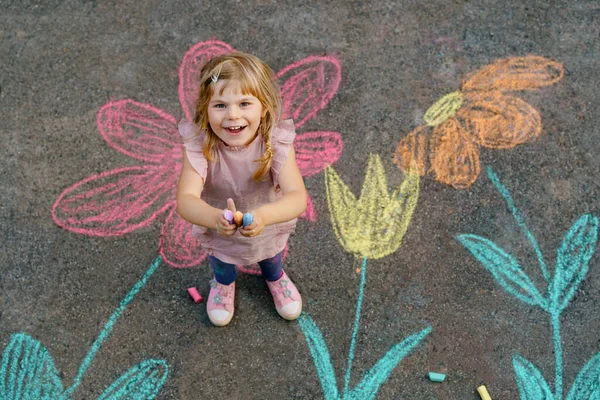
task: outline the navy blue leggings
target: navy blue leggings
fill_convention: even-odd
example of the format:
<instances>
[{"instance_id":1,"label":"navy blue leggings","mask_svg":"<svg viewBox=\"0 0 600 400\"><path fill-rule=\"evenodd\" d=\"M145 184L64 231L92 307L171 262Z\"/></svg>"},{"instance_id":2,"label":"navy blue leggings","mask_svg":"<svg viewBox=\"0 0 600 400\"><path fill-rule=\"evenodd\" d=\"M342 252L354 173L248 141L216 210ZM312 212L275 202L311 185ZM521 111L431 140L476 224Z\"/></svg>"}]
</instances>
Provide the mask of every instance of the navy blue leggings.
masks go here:
<instances>
[{"instance_id":1,"label":"navy blue leggings","mask_svg":"<svg viewBox=\"0 0 600 400\"><path fill-rule=\"evenodd\" d=\"M213 256L208 256L209 264L213 271L217 282L224 285L228 285L235 281L236 277L236 270L234 264L225 263ZM282 268L282 261L283 251L273 257L258 262L261 269L262 274L265 279L269 281L274 281L280 278L283 273Z\"/></svg>"}]
</instances>

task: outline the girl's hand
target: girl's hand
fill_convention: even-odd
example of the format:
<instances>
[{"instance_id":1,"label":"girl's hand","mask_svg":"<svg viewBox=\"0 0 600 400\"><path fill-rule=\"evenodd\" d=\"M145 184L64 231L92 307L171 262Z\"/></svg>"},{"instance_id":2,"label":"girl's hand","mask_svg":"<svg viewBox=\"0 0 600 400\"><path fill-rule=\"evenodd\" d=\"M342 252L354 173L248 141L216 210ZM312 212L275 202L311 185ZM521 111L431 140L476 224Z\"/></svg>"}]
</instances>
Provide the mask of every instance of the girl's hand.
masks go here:
<instances>
[{"instance_id":1,"label":"girl's hand","mask_svg":"<svg viewBox=\"0 0 600 400\"><path fill-rule=\"evenodd\" d=\"M249 212L253 217L253 222L245 227L240 228L240 232L243 236L247 237L251 237L258 236L263 230L265 226L264 219L261 214L259 210L254 211Z\"/></svg>"},{"instance_id":2,"label":"girl's hand","mask_svg":"<svg viewBox=\"0 0 600 400\"><path fill-rule=\"evenodd\" d=\"M223 210L218 217L215 226L215 228L220 236L229 237L233 235L238 227L234 223L230 223L226 220L224 216L224 212L228 210L235 214L236 208L235 210L235 205L232 199L228 199L227 204L228 208Z\"/></svg>"}]
</instances>

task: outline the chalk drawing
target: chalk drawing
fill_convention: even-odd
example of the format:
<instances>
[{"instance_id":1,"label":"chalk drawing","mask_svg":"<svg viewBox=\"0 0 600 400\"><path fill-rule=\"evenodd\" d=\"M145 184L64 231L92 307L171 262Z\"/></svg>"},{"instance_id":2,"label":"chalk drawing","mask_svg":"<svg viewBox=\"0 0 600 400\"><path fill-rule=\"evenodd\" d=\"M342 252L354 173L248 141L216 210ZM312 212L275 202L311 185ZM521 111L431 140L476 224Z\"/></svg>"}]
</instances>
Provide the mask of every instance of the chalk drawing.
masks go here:
<instances>
[{"instance_id":1,"label":"chalk drawing","mask_svg":"<svg viewBox=\"0 0 600 400\"><path fill-rule=\"evenodd\" d=\"M317 325L307 313L303 313L299 319L299 325L306 339L322 388L326 400L366 400L375 398L380 387L387 379L393 370L431 331L432 327L427 327L393 346L373 367L364 374L360 383L352 389L349 388L366 281L367 258L377 259L393 252L399 247L406 231L418 199L419 187L419 176L415 173L408 174L401 186L389 197L384 170L378 155L370 155L365 179L359 201L330 166L325 173L328 202L335 234L344 249L358 257L362 257L361 276L358 299L342 393L338 389L335 373L327 346Z\"/></svg>"},{"instance_id":2,"label":"chalk drawing","mask_svg":"<svg viewBox=\"0 0 600 400\"><path fill-rule=\"evenodd\" d=\"M118 168L85 178L64 190L52 206L53 221L63 228L81 234L97 236L119 236L150 225L157 217L167 214L162 228L159 251L165 262L174 267L188 267L199 265L207 255L191 232L192 225L176 214L176 184L181 167L182 152L175 117L155 107L129 99L108 102L97 113L97 129L111 148L145 163L141 166ZM282 88L284 118L295 117L297 129L316 115L336 93L341 81L341 67L337 58L330 56L311 56L287 66L276 75ZM338 132L321 131L298 134L294 143L298 165L303 176L307 177L321 172L340 157L343 147L342 137ZM233 50L228 44L214 40L197 43L186 52L179 68L179 98L184 115L191 121L198 89L197 82L199 70L210 58ZM314 222L317 217L311 198L303 217Z\"/></svg>"},{"instance_id":3,"label":"chalk drawing","mask_svg":"<svg viewBox=\"0 0 600 400\"><path fill-rule=\"evenodd\" d=\"M531 90L554 84L562 78L565 72L562 64L537 56L513 57L499 60L476 71L463 81L460 90L444 96L428 109L424 116L426 124L418 127L400 141L396 148L394 161L400 169L409 170L416 163L420 176L432 173L436 180L459 189L464 189L474 183L480 173L480 146L495 149L504 149L511 148L537 137L541 132L542 125L539 113L525 101L507 93L512 91Z\"/></svg>"},{"instance_id":4,"label":"chalk drawing","mask_svg":"<svg viewBox=\"0 0 600 400\"><path fill-rule=\"evenodd\" d=\"M71 386L64 389L57 369L49 352L39 341L24 333L13 334L9 344L3 353L0 369L0 400L44 400L70 399L82 380L84 375L94 359L102 344L108 337L113 329L115 324L138 292L142 289L161 263L161 258L159 255L143 276L132 288L113 313L83 361ZM119 378L105 390L98 400L141 399L154 399L167 379L169 368L165 360L148 359L133 367Z\"/></svg>"},{"instance_id":5,"label":"chalk drawing","mask_svg":"<svg viewBox=\"0 0 600 400\"><path fill-rule=\"evenodd\" d=\"M539 307L550 315L553 337L555 360L555 377L554 394L539 370L530 362L521 356L515 354L513 361L517 384L522 400L544 399L563 400L563 360L560 327L560 315L566 308L588 272L590 260L594 253L598 238L598 219L590 214L582 215L564 236L556 255L554 273L552 277L537 242L527 227L508 190L500 181L497 175L488 166L487 174L504 199L517 224L534 249L541 271L548 286L545 293L541 293L514 257L491 241L483 237L472 234L457 235L457 240L491 273L499 285L510 294L526 304ZM568 395L567 400L581 400L600 399L600 352L591 358L578 375Z\"/></svg>"},{"instance_id":6,"label":"chalk drawing","mask_svg":"<svg viewBox=\"0 0 600 400\"><path fill-rule=\"evenodd\" d=\"M336 237L346 251L360 257L378 259L395 252L401 243L417 203L419 194L419 176L415 173L407 174L402 184L390 195L388 189L385 173L379 156L370 154L365 180L358 200L331 167L327 168L325 174L326 190L332 223Z\"/></svg>"}]
</instances>

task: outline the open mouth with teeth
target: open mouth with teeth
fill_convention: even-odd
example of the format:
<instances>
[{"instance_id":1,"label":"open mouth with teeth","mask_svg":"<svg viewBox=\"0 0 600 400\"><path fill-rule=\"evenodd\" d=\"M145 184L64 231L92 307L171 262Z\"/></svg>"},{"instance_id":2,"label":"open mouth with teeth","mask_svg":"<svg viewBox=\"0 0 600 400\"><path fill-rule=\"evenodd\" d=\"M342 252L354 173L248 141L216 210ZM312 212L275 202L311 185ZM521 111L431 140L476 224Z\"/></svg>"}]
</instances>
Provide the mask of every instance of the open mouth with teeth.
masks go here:
<instances>
[{"instance_id":1,"label":"open mouth with teeth","mask_svg":"<svg viewBox=\"0 0 600 400\"><path fill-rule=\"evenodd\" d=\"M233 135L237 135L241 133L246 127L247 126L231 126L229 127L225 127L224 129L228 132Z\"/></svg>"}]
</instances>

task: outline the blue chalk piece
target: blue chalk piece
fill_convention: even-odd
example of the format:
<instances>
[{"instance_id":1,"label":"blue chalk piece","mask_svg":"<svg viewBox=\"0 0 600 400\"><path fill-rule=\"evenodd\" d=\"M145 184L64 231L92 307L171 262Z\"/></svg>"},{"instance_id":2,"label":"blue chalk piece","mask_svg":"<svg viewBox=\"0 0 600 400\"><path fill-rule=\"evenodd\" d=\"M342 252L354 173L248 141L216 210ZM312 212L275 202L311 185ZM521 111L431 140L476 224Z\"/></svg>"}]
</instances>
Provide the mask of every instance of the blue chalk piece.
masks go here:
<instances>
[{"instance_id":1,"label":"blue chalk piece","mask_svg":"<svg viewBox=\"0 0 600 400\"><path fill-rule=\"evenodd\" d=\"M245 213L243 217L243 222L242 224L244 228L246 226L252 224L253 220L253 218L252 214L249 213Z\"/></svg>"},{"instance_id":2,"label":"blue chalk piece","mask_svg":"<svg viewBox=\"0 0 600 400\"><path fill-rule=\"evenodd\" d=\"M446 375L441 373L429 372L428 375L429 379L433 382L443 382L445 379Z\"/></svg>"}]
</instances>

